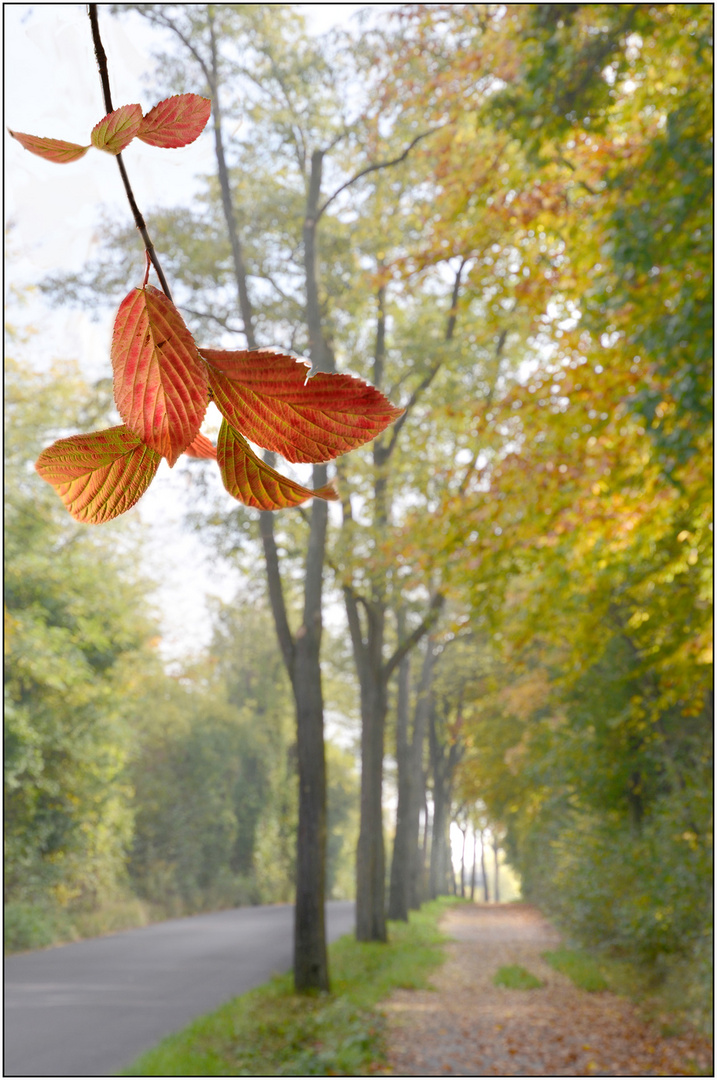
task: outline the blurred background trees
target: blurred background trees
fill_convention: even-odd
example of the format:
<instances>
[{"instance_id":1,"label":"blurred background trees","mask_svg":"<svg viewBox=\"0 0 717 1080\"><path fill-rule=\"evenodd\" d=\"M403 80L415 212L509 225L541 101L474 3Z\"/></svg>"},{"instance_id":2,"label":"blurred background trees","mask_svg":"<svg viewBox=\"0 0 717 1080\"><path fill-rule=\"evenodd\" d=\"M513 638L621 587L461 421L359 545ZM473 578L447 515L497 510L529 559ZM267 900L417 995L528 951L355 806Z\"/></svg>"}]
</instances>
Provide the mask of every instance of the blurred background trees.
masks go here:
<instances>
[{"instance_id":1,"label":"blurred background trees","mask_svg":"<svg viewBox=\"0 0 717 1080\"><path fill-rule=\"evenodd\" d=\"M223 183L214 144L192 205L146 215L189 326L228 346L275 345L369 378L407 412L372 446L335 465L342 502L326 520L321 681L329 723L327 889L348 893L360 830L359 893L365 937L382 938L386 878L390 915L402 919L427 895L460 888L455 870L465 842L463 889L495 900L494 844L532 899L575 938L683 983L685 1000L704 1001L709 958L711 817L711 403L712 252L711 11L704 5L451 5L375 10L358 34L309 35L298 8L222 5L214 69L205 5L117 5L118 16L139 9L155 29L180 19L184 43L168 34L155 78L161 93L209 87L221 102ZM191 519L215 554L246 574L237 602L217 610L212 648L181 672L167 675L150 643L156 632L131 568L137 526L89 535L54 519L51 501L33 526L13 506L45 506L26 464L47 435L37 416L70 425L79 400L98 410L101 393L69 390L71 374L42 383L18 368L18 406L8 400L18 458L10 458L8 635L10 895L80 903L93 873L171 911L292 896L297 756L291 689L272 630L261 567L269 524L220 493L200 463L182 464L195 497ZM113 225L111 247L81 275L56 274L42 286L52 301L114 303L137 275L138 251L132 231ZM271 522L288 624L301 626L312 509L281 512ZM119 628L105 652L98 644L110 620ZM362 799L358 787L359 721L363 732ZM238 247L226 226L228 184ZM58 665L69 685L57 698Z\"/></svg>"}]
</instances>

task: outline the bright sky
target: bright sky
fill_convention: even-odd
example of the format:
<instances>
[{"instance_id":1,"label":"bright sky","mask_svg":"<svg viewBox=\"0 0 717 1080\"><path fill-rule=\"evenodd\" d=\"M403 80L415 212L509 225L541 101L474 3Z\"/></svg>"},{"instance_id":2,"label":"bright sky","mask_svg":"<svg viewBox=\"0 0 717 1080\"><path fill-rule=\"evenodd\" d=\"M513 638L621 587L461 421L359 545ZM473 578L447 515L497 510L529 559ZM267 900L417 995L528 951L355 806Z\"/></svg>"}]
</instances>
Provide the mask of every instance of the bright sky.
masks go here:
<instances>
[{"instance_id":1,"label":"bright sky","mask_svg":"<svg viewBox=\"0 0 717 1080\"><path fill-rule=\"evenodd\" d=\"M92 150L77 162L57 166L27 152L5 132L6 225L12 226L7 241L6 282L22 287L31 286L53 272L78 269L101 253L97 224L106 209L118 222L132 220L115 161L108 155ZM14 130L86 144L92 128L105 112L85 4L5 4L4 9L5 65L5 123ZM182 477L162 463L157 477L134 512L151 527L150 571L163 582L158 595L164 622L163 649L166 659L176 659L209 641L211 629L205 601L207 593L229 600L236 590L237 580L218 572L198 537L182 528L182 515L188 508L188 494ZM32 362L42 367L53 358L76 356L89 379L110 374L109 347L114 312L99 312L96 322L77 310L62 312L49 308L36 293L23 313L8 303L8 321L31 324L39 331L32 344ZM214 171L212 143L206 135L188 147L165 153L135 140L123 155L140 208L187 204L196 186L196 175ZM100 27L107 56L114 105L138 102L146 109L156 102L145 86L154 68L152 53L158 40L150 26L136 16L113 19L100 4ZM363 5L302 5L317 34L336 24L350 25L351 16ZM138 285L144 271L143 260L138 260Z\"/></svg>"}]
</instances>

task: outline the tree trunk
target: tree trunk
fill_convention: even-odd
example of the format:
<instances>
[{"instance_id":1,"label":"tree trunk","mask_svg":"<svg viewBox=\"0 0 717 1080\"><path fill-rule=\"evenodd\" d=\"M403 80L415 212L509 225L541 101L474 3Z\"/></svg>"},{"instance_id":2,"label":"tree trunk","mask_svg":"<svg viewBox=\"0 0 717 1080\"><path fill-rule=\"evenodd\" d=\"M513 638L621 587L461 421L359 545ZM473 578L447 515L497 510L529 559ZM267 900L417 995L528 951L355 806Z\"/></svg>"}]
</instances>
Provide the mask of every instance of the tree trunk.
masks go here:
<instances>
[{"instance_id":1,"label":"tree trunk","mask_svg":"<svg viewBox=\"0 0 717 1080\"><path fill-rule=\"evenodd\" d=\"M294 954L294 977L296 990L329 989L328 964L326 949L325 922L326 783L320 653L322 622L321 610L323 558L328 513L326 503L317 499L312 504L312 524L307 554L304 621L296 641L293 685L296 699L298 745L299 789ZM319 486L325 483L326 468L314 468L314 484Z\"/></svg>"},{"instance_id":2,"label":"tree trunk","mask_svg":"<svg viewBox=\"0 0 717 1080\"><path fill-rule=\"evenodd\" d=\"M379 572L370 583L370 596L359 598L349 584L343 588L355 662L360 684L362 728L361 751L361 814L357 857L356 936L359 941L386 941L385 853L383 831L382 794L384 741L388 681L401 661L429 630L441 610L443 598L439 593L433 596L428 612L419 626L401 640L390 659L384 661L386 604L384 576ZM394 441L388 444L380 435L373 443L373 524L379 537L385 532L389 519L386 479L386 469ZM382 287L378 292L378 314L374 369L374 386L381 387L385 354L385 325L384 292ZM350 500L342 503L345 522L351 518ZM360 618L359 602L365 614L365 629Z\"/></svg>"},{"instance_id":3,"label":"tree trunk","mask_svg":"<svg viewBox=\"0 0 717 1080\"><path fill-rule=\"evenodd\" d=\"M490 902L488 881L485 862L485 840L484 838L485 830L481 828L481 871L483 883L484 899L486 903Z\"/></svg>"},{"instance_id":4,"label":"tree trunk","mask_svg":"<svg viewBox=\"0 0 717 1080\"><path fill-rule=\"evenodd\" d=\"M462 849L461 856L460 879L460 897L465 899L465 856L467 832L467 825L462 828Z\"/></svg>"},{"instance_id":5,"label":"tree trunk","mask_svg":"<svg viewBox=\"0 0 717 1080\"><path fill-rule=\"evenodd\" d=\"M411 826L410 813L413 800L411 788L414 780L408 734L410 661L407 655L399 664L396 718L396 750L398 797L395 834L391 869L388 914L389 919L408 921L410 883L410 852Z\"/></svg>"},{"instance_id":6,"label":"tree trunk","mask_svg":"<svg viewBox=\"0 0 717 1080\"><path fill-rule=\"evenodd\" d=\"M212 8L210 4L207 9L211 51L211 70L210 87L212 94L212 110L215 146L215 150L223 211L230 242L239 304L248 349L257 348L253 323L253 311L247 287L247 277L242 248L236 225L228 171L225 160L221 108L219 97L218 56Z\"/></svg>"},{"instance_id":7,"label":"tree trunk","mask_svg":"<svg viewBox=\"0 0 717 1080\"><path fill-rule=\"evenodd\" d=\"M499 847L496 841L493 841L494 861L494 899L496 903L500 903L499 874L499 862L498 857L499 851Z\"/></svg>"},{"instance_id":8,"label":"tree trunk","mask_svg":"<svg viewBox=\"0 0 717 1080\"><path fill-rule=\"evenodd\" d=\"M326 782L320 655L322 628L322 588L328 514L327 502L317 499L312 502L304 581L304 612L302 625L294 639L288 624L275 539L273 512L261 512L260 528L264 549L270 599L282 653L290 676L296 707L299 778L299 815L297 839L297 868L294 949L294 980L296 991L329 990L329 979L325 932ZM313 366L320 371L334 370L333 355L323 336L318 301L316 242L315 234L323 155L318 152L313 155L304 228L304 249L307 301L306 319L311 343L310 354ZM327 478L326 465L314 465L313 482L315 487L324 486Z\"/></svg>"},{"instance_id":9,"label":"tree trunk","mask_svg":"<svg viewBox=\"0 0 717 1080\"><path fill-rule=\"evenodd\" d=\"M429 850L432 834L432 828L428 802L428 792L426 784L426 778L424 775L424 820L423 839L420 854L420 877L419 881L420 889L419 907L421 901L429 896L427 873Z\"/></svg>"},{"instance_id":10,"label":"tree trunk","mask_svg":"<svg viewBox=\"0 0 717 1080\"><path fill-rule=\"evenodd\" d=\"M429 742L431 763L433 778L433 811L432 838L429 871L429 895L432 900L446 892L446 847L447 803L444 779L445 756L437 741L435 711L431 710L429 717Z\"/></svg>"},{"instance_id":11,"label":"tree trunk","mask_svg":"<svg viewBox=\"0 0 717 1080\"><path fill-rule=\"evenodd\" d=\"M474 828L473 833L473 855L471 873L470 896L471 902L474 902L475 895L476 875L477 840L477 834Z\"/></svg>"},{"instance_id":12,"label":"tree trunk","mask_svg":"<svg viewBox=\"0 0 717 1080\"><path fill-rule=\"evenodd\" d=\"M411 750L411 767L412 779L409 821L410 834L409 839L409 906L417 911L425 897L424 880L427 850L428 824L428 811L423 763L423 754L429 713L431 706L431 689L435 656L433 645L433 638L428 637L422 669L418 695L415 707L413 734ZM425 811L423 844L419 843L420 823L420 812L423 807Z\"/></svg>"},{"instance_id":13,"label":"tree trunk","mask_svg":"<svg viewBox=\"0 0 717 1080\"><path fill-rule=\"evenodd\" d=\"M387 941L385 910L385 856L382 813L382 779L386 698L386 690L382 671L384 626L383 604L375 607L367 605L367 629L366 640L362 642L362 658L360 666L361 708L362 719L361 762L360 830L357 851L356 937L358 941Z\"/></svg>"}]
</instances>

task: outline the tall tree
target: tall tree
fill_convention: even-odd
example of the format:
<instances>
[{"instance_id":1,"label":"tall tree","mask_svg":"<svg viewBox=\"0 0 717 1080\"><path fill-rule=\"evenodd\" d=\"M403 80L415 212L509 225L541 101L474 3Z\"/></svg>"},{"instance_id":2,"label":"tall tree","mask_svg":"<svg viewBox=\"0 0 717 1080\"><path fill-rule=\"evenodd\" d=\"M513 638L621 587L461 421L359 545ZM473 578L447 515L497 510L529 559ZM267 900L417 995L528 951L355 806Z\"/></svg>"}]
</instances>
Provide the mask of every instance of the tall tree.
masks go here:
<instances>
[{"instance_id":1,"label":"tall tree","mask_svg":"<svg viewBox=\"0 0 717 1080\"><path fill-rule=\"evenodd\" d=\"M292 635L286 608L272 512L261 512L260 525L270 599L279 643L294 695L296 708L299 784L294 951L294 979L297 990L329 989L325 926L326 777L320 661L323 571L328 509L324 500L313 500L305 564L303 617L299 629ZM288 20L283 10L281 23L269 29L254 11L218 10L212 5L198 6L188 11L162 5L141 5L137 8L154 24L167 28L181 41L202 72L214 104L215 153L223 214L230 242L235 280L247 346L254 349L257 343L243 248L238 232L226 155L222 108L220 102L221 78L220 41L231 35L235 46L250 38L259 61L272 67L271 85L264 84L265 95L278 90L292 109L297 69L312 58L305 42L302 56L287 69ZM324 149L314 149L308 164L302 149L297 162L307 190L303 221L303 262L306 302L305 315L312 366L316 371L335 372L334 357L324 334L318 296L316 231L319 219ZM324 487L328 476L325 464L313 467L315 486Z\"/></svg>"}]
</instances>

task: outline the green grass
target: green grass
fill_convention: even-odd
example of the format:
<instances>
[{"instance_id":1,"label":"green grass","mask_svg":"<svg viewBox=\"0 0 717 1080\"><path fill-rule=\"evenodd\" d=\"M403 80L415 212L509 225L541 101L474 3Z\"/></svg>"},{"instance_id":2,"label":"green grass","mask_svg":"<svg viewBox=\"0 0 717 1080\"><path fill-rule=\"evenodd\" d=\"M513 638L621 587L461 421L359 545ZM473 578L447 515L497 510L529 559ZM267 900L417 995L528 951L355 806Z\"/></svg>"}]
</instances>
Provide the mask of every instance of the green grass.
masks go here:
<instances>
[{"instance_id":1,"label":"green grass","mask_svg":"<svg viewBox=\"0 0 717 1080\"><path fill-rule=\"evenodd\" d=\"M543 986L543 982L524 968L518 965L510 965L499 968L493 978L494 985L513 989L526 990L539 988Z\"/></svg>"},{"instance_id":2,"label":"green grass","mask_svg":"<svg viewBox=\"0 0 717 1080\"><path fill-rule=\"evenodd\" d=\"M371 1072L370 1066L383 1059L383 1020L375 1006L396 988L423 989L428 975L443 959L443 943L448 939L437 929L438 918L456 900L444 897L411 914L409 923L389 923L389 944L358 944L351 935L343 937L329 948L332 993L303 996L294 995L291 975L276 976L264 985L227 1003L215 1012L198 1019L182 1031L163 1040L157 1047L143 1055L120 1075L159 1076L250 1076L359 1075Z\"/></svg>"},{"instance_id":3,"label":"green grass","mask_svg":"<svg viewBox=\"0 0 717 1080\"><path fill-rule=\"evenodd\" d=\"M608 990L609 986L602 973L596 960L586 952L563 948L557 950L546 952L542 954L547 963L556 970L564 974L579 988L589 992L598 992Z\"/></svg>"}]
</instances>

